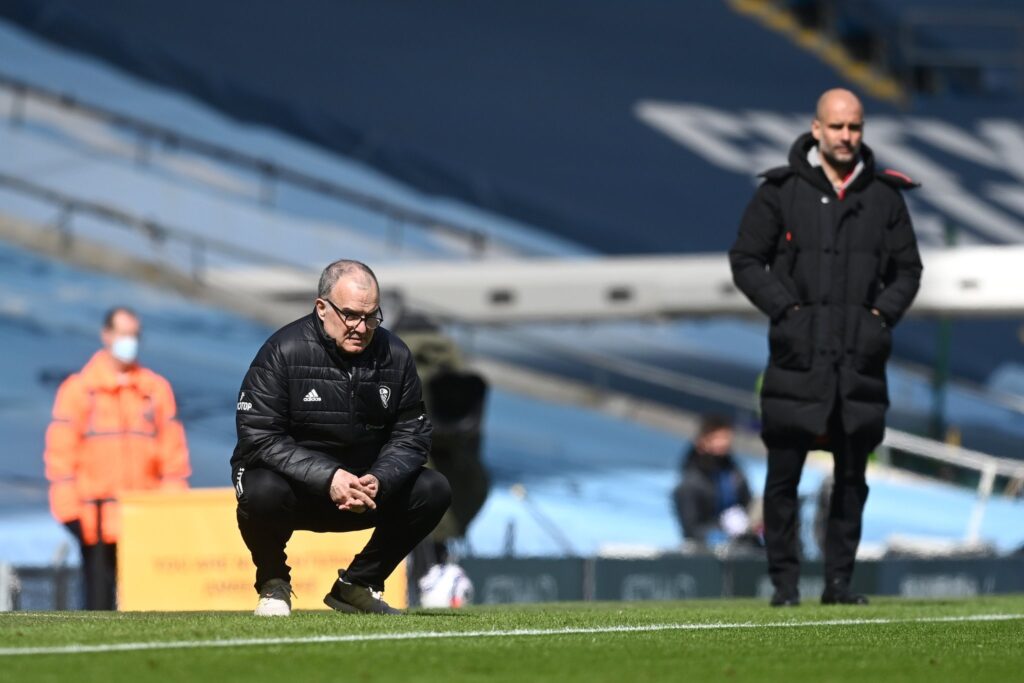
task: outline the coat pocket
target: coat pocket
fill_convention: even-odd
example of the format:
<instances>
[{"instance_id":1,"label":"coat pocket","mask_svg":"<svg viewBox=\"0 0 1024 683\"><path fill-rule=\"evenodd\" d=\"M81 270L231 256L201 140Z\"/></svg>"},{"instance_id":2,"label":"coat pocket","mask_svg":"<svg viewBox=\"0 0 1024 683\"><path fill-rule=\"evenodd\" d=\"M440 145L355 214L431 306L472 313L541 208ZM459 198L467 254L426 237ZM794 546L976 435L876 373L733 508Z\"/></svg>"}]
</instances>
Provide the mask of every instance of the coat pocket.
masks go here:
<instances>
[{"instance_id":1,"label":"coat pocket","mask_svg":"<svg viewBox=\"0 0 1024 683\"><path fill-rule=\"evenodd\" d=\"M809 306L801 306L800 308L787 312L781 319L771 324L769 335L769 346L771 363L777 367L793 370L808 370L811 366L813 347L813 308Z\"/></svg>"},{"instance_id":2,"label":"coat pocket","mask_svg":"<svg viewBox=\"0 0 1024 683\"><path fill-rule=\"evenodd\" d=\"M883 318L872 313L868 308L859 308L856 344L854 351L854 366L859 372L872 373L876 374L883 371L892 349L891 331Z\"/></svg>"}]
</instances>

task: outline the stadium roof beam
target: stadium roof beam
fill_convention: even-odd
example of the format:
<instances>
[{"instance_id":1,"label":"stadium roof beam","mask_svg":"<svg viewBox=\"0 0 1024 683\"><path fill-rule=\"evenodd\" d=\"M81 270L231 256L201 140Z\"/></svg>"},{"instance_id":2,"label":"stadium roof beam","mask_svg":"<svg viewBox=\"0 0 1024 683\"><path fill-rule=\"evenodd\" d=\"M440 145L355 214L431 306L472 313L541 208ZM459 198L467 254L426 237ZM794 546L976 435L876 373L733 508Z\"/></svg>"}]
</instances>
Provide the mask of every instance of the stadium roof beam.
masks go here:
<instances>
[{"instance_id":1,"label":"stadium roof beam","mask_svg":"<svg viewBox=\"0 0 1024 683\"><path fill-rule=\"evenodd\" d=\"M754 314L754 309L733 284L725 254L705 255L624 257L457 262L419 262L374 266L386 292L395 294L407 305L453 321L483 324L556 321L591 321L625 319L660 319L690 316ZM923 252L925 267L921 290L909 314L918 316L987 317L1024 315L1024 246L973 246ZM311 283L294 273L237 271L210 272L211 283L231 287L236 282L256 283L265 295L280 301L307 301L312 298Z\"/></svg>"}]
</instances>

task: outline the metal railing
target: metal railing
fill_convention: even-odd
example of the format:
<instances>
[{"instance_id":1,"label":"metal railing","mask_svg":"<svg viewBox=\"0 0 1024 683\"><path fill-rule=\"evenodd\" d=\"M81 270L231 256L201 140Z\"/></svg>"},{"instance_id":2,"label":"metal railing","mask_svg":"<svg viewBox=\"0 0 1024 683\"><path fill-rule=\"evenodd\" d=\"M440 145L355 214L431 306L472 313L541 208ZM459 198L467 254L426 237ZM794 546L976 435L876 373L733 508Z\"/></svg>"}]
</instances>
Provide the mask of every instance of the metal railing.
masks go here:
<instances>
[{"instance_id":1,"label":"metal railing","mask_svg":"<svg viewBox=\"0 0 1024 683\"><path fill-rule=\"evenodd\" d=\"M965 540L969 543L976 543L980 538L980 532L987 502L993 492L996 476L1002 476L1013 481L1024 481L1024 461L1002 458L954 445L943 443L897 430L887 429L883 443L886 448L897 449L925 457L936 461L980 472L980 478L977 487L977 500L970 516L965 534Z\"/></svg>"},{"instance_id":2,"label":"metal railing","mask_svg":"<svg viewBox=\"0 0 1024 683\"><path fill-rule=\"evenodd\" d=\"M606 386L608 373L689 395L717 404L723 404L740 411L757 411L758 401L752 389L745 391L711 380L665 369L651 364L594 351L585 350L526 333L515 333L531 347L576 359L592 368L595 374L592 383L596 386ZM887 428L881 448L884 454L882 459L887 461L888 449L898 450L921 458L978 472L980 476L976 489L977 497L964 534L964 541L971 544L978 542L987 503L993 492L997 477L1004 477L1020 487L1024 485L1024 461L996 456L923 437L893 428Z\"/></svg>"},{"instance_id":3,"label":"metal railing","mask_svg":"<svg viewBox=\"0 0 1024 683\"><path fill-rule=\"evenodd\" d=\"M139 234L146 238L155 251L167 242L179 242L187 247L189 255L186 271L195 284L204 285L207 255L214 252L234 261L240 260L260 265L282 267L308 275L309 267L286 259L212 237L201 235L151 219L143 218L108 205L73 196L0 171L0 186L58 207L59 214L52 227L58 231L63 247L70 247L74 239L72 220L77 215L88 215Z\"/></svg>"},{"instance_id":4,"label":"metal railing","mask_svg":"<svg viewBox=\"0 0 1024 683\"><path fill-rule=\"evenodd\" d=\"M16 123L22 121L25 115L25 102L32 99L129 132L137 136L137 160L147 160L151 144L159 144L169 149L185 150L218 162L255 173L262 181L260 195L265 204L272 205L275 197L274 188L276 183L282 183L326 197L348 206L359 208L382 218L389 223L393 235L401 235L402 226L409 225L463 243L474 256L482 256L490 245L500 243L505 250L526 254L529 250L498 239L479 228L426 213L328 179L322 178L276 161L254 155L122 113L0 73L0 86L13 94L10 117Z\"/></svg>"}]
</instances>

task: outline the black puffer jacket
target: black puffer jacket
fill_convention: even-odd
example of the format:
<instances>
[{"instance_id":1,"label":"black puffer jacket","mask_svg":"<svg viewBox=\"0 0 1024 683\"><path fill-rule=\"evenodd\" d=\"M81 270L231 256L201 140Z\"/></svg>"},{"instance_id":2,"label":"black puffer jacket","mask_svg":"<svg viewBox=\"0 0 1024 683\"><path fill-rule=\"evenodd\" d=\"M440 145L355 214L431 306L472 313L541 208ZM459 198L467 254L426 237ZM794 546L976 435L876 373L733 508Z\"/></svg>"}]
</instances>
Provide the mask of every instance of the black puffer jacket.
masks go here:
<instances>
[{"instance_id":1,"label":"black puffer jacket","mask_svg":"<svg viewBox=\"0 0 1024 683\"><path fill-rule=\"evenodd\" d=\"M339 467L357 475L372 473L380 482L379 501L427 463L432 427L424 411L419 380L411 353L401 339L380 327L368 348L358 355L340 354L315 312L280 329L261 347L242 383L236 415L238 442L230 463L236 476L240 468L268 468L305 485L314 494L327 495L332 477Z\"/></svg>"},{"instance_id":2,"label":"black puffer jacket","mask_svg":"<svg viewBox=\"0 0 1024 683\"><path fill-rule=\"evenodd\" d=\"M829 415L838 396L845 431L877 444L881 440L888 401L885 366L891 350L891 329L908 309L918 290L922 267L910 218L900 191L917 186L900 174L876 172L873 154L865 144L860 151L865 166L840 199L820 167L812 167L806 157L815 140L809 133L799 138L791 149L788 166L768 171L743 217L730 257L734 282L758 308L770 317L769 345L770 355L761 394L763 433L768 446L792 444L826 432Z\"/></svg>"}]
</instances>

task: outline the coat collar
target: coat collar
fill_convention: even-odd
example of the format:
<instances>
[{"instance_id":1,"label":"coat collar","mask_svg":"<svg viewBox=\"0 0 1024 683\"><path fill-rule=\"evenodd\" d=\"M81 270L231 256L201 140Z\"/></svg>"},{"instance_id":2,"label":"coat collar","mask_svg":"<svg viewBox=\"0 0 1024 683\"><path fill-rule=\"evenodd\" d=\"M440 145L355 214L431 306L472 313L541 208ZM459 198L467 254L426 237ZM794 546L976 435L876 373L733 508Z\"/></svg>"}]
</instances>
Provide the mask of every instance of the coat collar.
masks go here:
<instances>
[{"instance_id":1,"label":"coat collar","mask_svg":"<svg viewBox=\"0 0 1024 683\"><path fill-rule=\"evenodd\" d=\"M820 165L813 167L808 158L808 152L818 144L809 131L800 136L791 147L789 155L789 163L799 176L816 188L824 192L835 194L833 186ZM867 145L862 144L860 151L860 160L863 165L861 170L846 188L846 193L855 192L865 187L875 175L875 164L873 152Z\"/></svg>"},{"instance_id":2,"label":"coat collar","mask_svg":"<svg viewBox=\"0 0 1024 683\"><path fill-rule=\"evenodd\" d=\"M309 324L315 331L317 339L331 357L343 365L357 364L364 359L371 361L386 362L390 355L390 345L386 339L390 333L383 326L377 329L369 346L362 352L358 354L345 354L340 352L334 339L327 334L322 321L314 308L309 317Z\"/></svg>"}]
</instances>

